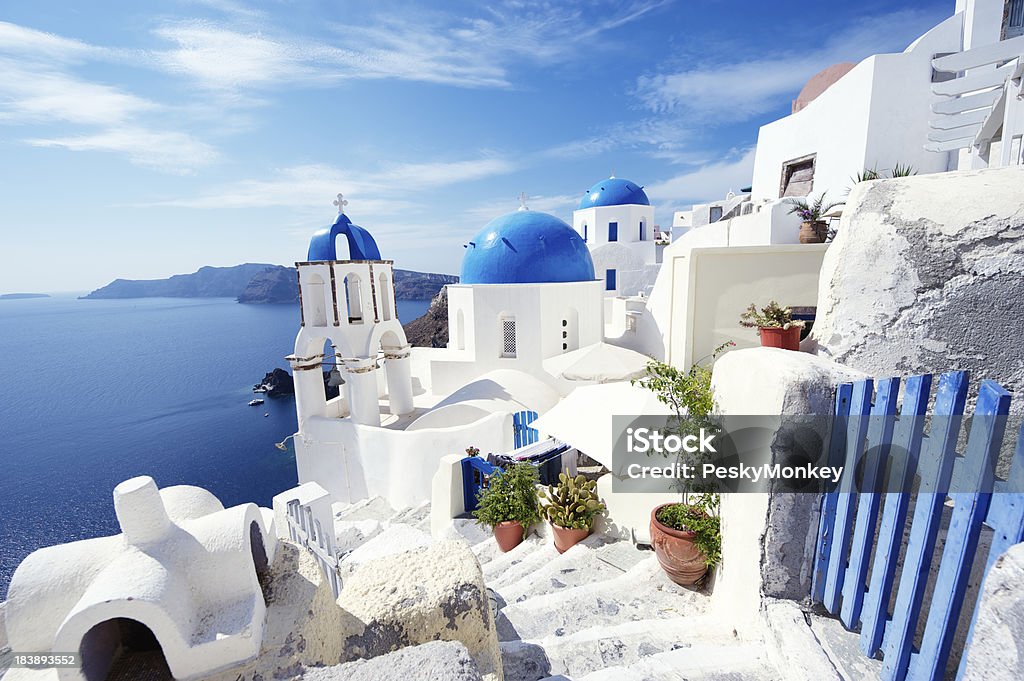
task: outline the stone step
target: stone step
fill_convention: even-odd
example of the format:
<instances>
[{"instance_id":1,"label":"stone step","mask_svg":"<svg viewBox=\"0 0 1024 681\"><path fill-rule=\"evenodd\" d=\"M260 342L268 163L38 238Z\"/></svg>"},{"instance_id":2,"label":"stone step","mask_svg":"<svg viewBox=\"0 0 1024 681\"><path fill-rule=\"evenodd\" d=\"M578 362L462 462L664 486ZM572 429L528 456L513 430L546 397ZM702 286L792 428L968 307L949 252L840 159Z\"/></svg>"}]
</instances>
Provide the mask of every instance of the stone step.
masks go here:
<instances>
[{"instance_id":1,"label":"stone step","mask_svg":"<svg viewBox=\"0 0 1024 681\"><path fill-rule=\"evenodd\" d=\"M769 662L764 646L758 642L725 644L719 643L698 643L646 657L632 664L607 667L579 677L573 677L578 681L649 681L653 679L664 681L779 681L785 677Z\"/></svg>"},{"instance_id":2,"label":"stone step","mask_svg":"<svg viewBox=\"0 0 1024 681\"><path fill-rule=\"evenodd\" d=\"M497 626L500 641L535 640L569 635L595 627L606 627L632 621L665 619L702 614L708 606L708 596L696 590L683 588L672 583L661 570L655 557L651 556L618 577L555 592L540 598L532 598L518 603L508 604L498 613Z\"/></svg>"},{"instance_id":3,"label":"stone step","mask_svg":"<svg viewBox=\"0 0 1024 681\"><path fill-rule=\"evenodd\" d=\"M429 502L425 502L417 506L404 508L397 511L387 520L391 524L405 524L415 526L419 526L425 519L429 520L431 506Z\"/></svg>"},{"instance_id":4,"label":"stone step","mask_svg":"<svg viewBox=\"0 0 1024 681\"><path fill-rule=\"evenodd\" d=\"M536 551L544 549L550 541L535 534L531 534L518 545L509 551L504 553L499 550L493 539L489 540L494 543L493 553L490 549L487 553L492 553L490 560L481 563L485 580L488 585L502 575L506 570L515 566L527 559Z\"/></svg>"},{"instance_id":5,"label":"stone step","mask_svg":"<svg viewBox=\"0 0 1024 681\"><path fill-rule=\"evenodd\" d=\"M647 551L636 550L630 543L591 536L559 556L552 547L551 552L538 550L534 555L548 558L547 562L536 565L526 560L505 572L500 578L490 585L499 593L506 604L518 603L539 596L545 596L554 592L618 577L652 555Z\"/></svg>"},{"instance_id":6,"label":"stone step","mask_svg":"<svg viewBox=\"0 0 1024 681\"><path fill-rule=\"evenodd\" d=\"M549 675L563 675L574 678L611 666L628 666L656 654L700 644L716 643L733 644L740 642L735 631L720 620L705 615L657 620L645 620L588 629L569 636L551 637L537 641L509 641L501 643L505 681L536 681Z\"/></svg>"},{"instance_id":7,"label":"stone step","mask_svg":"<svg viewBox=\"0 0 1024 681\"><path fill-rule=\"evenodd\" d=\"M383 497L370 497L351 504L337 503L332 506L334 513L335 521L343 520L348 521L375 520L383 523L389 520L396 512Z\"/></svg>"}]
</instances>

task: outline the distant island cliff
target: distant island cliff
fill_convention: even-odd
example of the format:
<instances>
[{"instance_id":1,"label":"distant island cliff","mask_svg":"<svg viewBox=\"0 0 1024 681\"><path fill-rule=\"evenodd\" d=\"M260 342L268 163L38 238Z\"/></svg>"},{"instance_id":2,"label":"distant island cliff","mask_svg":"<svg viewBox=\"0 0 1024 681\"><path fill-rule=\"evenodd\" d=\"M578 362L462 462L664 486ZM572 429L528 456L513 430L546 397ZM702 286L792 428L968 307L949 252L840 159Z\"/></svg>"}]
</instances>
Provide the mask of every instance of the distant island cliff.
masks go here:
<instances>
[{"instance_id":1,"label":"distant island cliff","mask_svg":"<svg viewBox=\"0 0 1024 681\"><path fill-rule=\"evenodd\" d=\"M149 280L133 280L119 279L86 295L83 299L114 299L156 297L236 297L238 302L255 304L294 303L298 301L298 290L295 268L269 264L246 263L232 267L203 267L193 274L175 275L167 279ZM456 276L395 269L396 300L430 300L445 284L458 282Z\"/></svg>"},{"instance_id":2,"label":"distant island cliff","mask_svg":"<svg viewBox=\"0 0 1024 681\"><path fill-rule=\"evenodd\" d=\"M17 300L22 299L45 298L49 298L50 294L34 293L7 293L5 294L0 294L0 300Z\"/></svg>"}]
</instances>

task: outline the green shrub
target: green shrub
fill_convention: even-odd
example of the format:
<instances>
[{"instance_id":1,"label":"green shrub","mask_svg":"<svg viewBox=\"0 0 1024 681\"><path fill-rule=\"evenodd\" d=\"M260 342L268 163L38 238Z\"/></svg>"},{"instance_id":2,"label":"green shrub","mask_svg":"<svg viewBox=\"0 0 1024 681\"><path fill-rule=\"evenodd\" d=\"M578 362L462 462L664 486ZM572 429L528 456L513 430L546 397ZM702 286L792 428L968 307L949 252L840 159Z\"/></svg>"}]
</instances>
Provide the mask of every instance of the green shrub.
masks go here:
<instances>
[{"instance_id":1,"label":"green shrub","mask_svg":"<svg viewBox=\"0 0 1024 681\"><path fill-rule=\"evenodd\" d=\"M563 472L559 474L559 482L557 486L548 486L547 489L541 488L540 497L548 502L543 507L543 514L555 525L569 529L591 529L595 516L601 513L605 507L596 494L596 481L588 481L582 474L573 479Z\"/></svg>"},{"instance_id":2,"label":"green shrub","mask_svg":"<svg viewBox=\"0 0 1024 681\"><path fill-rule=\"evenodd\" d=\"M773 300L759 310L753 303L740 316L740 325L747 328L777 328L788 329L795 326L802 329L805 325L802 320L792 320L792 308L781 306Z\"/></svg>"},{"instance_id":3,"label":"green shrub","mask_svg":"<svg viewBox=\"0 0 1024 681\"><path fill-rule=\"evenodd\" d=\"M539 479L536 467L528 463L516 464L501 472L491 476L488 487L481 489L478 495L478 507L473 513L478 523L492 528L502 522L517 521L523 525L524 533L535 523L541 520L541 511L536 489Z\"/></svg>"},{"instance_id":4,"label":"green shrub","mask_svg":"<svg viewBox=\"0 0 1024 681\"><path fill-rule=\"evenodd\" d=\"M719 498L717 494L702 494L692 496L690 503L667 504L657 512L656 517L659 522L666 526L679 531L690 531L695 533L694 543L704 556L706 565L710 568L718 564L721 559L721 535L720 518L718 514Z\"/></svg>"}]
</instances>

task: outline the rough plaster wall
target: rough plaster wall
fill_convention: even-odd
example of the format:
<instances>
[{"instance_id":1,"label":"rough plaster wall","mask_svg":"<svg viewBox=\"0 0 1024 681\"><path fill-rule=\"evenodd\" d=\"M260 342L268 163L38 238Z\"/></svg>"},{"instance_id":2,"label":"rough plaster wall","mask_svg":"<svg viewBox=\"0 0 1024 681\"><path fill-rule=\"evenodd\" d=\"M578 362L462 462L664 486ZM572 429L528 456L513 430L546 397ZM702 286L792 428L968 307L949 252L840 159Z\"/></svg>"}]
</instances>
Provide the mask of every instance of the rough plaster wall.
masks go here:
<instances>
[{"instance_id":1,"label":"rough plaster wall","mask_svg":"<svg viewBox=\"0 0 1024 681\"><path fill-rule=\"evenodd\" d=\"M827 253L822 269L816 322L812 334L818 353L870 374L881 376L968 369L974 381L991 377L1015 393L1024 388L1024 309L1020 297L1024 287L1024 166L938 174L861 183L851 192L837 237ZM1024 412L1024 400L1017 400L1014 412Z\"/></svg>"},{"instance_id":2,"label":"rough plaster wall","mask_svg":"<svg viewBox=\"0 0 1024 681\"><path fill-rule=\"evenodd\" d=\"M967 656L964 679L984 679L988 681L1010 681L1024 678L1024 592L1019 588L1024 579L1024 544L1018 544L1012 547L995 562L985 581L971 643Z\"/></svg>"}]
</instances>

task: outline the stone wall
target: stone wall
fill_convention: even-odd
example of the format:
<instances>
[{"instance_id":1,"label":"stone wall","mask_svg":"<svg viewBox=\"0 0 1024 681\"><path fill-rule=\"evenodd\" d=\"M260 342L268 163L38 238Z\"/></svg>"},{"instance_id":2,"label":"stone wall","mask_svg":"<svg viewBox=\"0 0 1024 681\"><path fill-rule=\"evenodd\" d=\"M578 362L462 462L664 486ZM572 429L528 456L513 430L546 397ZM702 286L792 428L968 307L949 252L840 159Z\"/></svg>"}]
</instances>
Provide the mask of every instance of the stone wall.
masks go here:
<instances>
[{"instance_id":1,"label":"stone wall","mask_svg":"<svg viewBox=\"0 0 1024 681\"><path fill-rule=\"evenodd\" d=\"M989 681L1009 681L1024 678L1024 594L1019 586L1024 582L1024 543L1012 547L997 560L986 577L979 603L971 644L968 650L964 679L985 679Z\"/></svg>"},{"instance_id":2,"label":"stone wall","mask_svg":"<svg viewBox=\"0 0 1024 681\"><path fill-rule=\"evenodd\" d=\"M816 321L811 338L819 354L877 377L963 369L970 370L973 384L983 378L993 379L1015 393L1024 388L1024 305L1019 297L1024 289L1024 167L1013 167L937 174L861 183L850 194L836 239L829 249L822 268ZM1024 400L1017 400L1014 411L1024 411Z\"/></svg>"}]
</instances>

